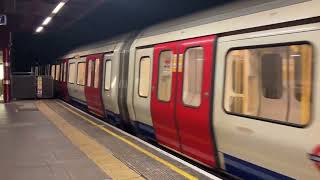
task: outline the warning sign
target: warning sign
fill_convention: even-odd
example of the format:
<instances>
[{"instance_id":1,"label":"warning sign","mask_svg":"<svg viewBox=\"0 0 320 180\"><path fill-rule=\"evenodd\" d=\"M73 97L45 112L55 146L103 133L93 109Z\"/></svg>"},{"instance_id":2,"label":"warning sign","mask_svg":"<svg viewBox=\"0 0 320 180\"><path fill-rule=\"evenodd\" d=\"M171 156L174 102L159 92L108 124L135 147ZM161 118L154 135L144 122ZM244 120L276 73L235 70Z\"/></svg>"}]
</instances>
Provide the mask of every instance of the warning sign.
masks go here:
<instances>
[{"instance_id":1,"label":"warning sign","mask_svg":"<svg viewBox=\"0 0 320 180\"><path fill-rule=\"evenodd\" d=\"M172 72L176 72L177 66L177 55L175 54L172 60Z\"/></svg>"},{"instance_id":2,"label":"warning sign","mask_svg":"<svg viewBox=\"0 0 320 180\"><path fill-rule=\"evenodd\" d=\"M182 72L183 70L183 54L180 54L179 57L178 68L178 72Z\"/></svg>"}]
</instances>

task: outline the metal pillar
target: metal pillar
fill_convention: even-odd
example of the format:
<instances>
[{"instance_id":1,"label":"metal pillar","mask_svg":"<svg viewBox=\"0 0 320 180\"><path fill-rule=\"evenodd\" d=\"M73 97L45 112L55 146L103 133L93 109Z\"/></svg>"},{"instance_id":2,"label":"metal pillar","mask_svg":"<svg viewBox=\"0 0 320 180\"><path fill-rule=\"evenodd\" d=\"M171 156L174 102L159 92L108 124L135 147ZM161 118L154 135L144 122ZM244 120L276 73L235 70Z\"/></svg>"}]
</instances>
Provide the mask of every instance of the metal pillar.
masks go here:
<instances>
[{"instance_id":1,"label":"metal pillar","mask_svg":"<svg viewBox=\"0 0 320 180\"><path fill-rule=\"evenodd\" d=\"M11 98L10 87L11 80L10 77L10 49L8 48L3 48L3 62L4 74L3 85L3 89L4 101L5 103L10 102Z\"/></svg>"}]
</instances>

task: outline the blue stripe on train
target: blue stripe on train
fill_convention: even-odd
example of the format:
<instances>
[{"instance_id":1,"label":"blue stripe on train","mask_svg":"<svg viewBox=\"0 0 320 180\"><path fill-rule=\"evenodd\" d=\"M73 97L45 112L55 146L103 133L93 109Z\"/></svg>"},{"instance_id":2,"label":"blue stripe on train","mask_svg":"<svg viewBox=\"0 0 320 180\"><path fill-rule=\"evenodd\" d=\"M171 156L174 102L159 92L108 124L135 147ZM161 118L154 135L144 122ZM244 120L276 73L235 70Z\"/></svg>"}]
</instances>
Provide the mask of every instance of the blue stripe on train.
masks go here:
<instances>
[{"instance_id":1,"label":"blue stripe on train","mask_svg":"<svg viewBox=\"0 0 320 180\"><path fill-rule=\"evenodd\" d=\"M137 128L141 134L142 135L150 140L155 141L156 141L156 137L155 135L154 128L152 126L136 121L135 124Z\"/></svg>"},{"instance_id":2,"label":"blue stripe on train","mask_svg":"<svg viewBox=\"0 0 320 180\"><path fill-rule=\"evenodd\" d=\"M248 179L263 180L293 180L295 179L289 177L270 170L264 168L248 162L242 160L224 153L224 159L226 171L232 174L233 175L237 176L246 180Z\"/></svg>"},{"instance_id":3,"label":"blue stripe on train","mask_svg":"<svg viewBox=\"0 0 320 180\"><path fill-rule=\"evenodd\" d=\"M75 106L81 109L82 110L87 111L87 106L86 102L85 102L81 100L70 96L71 103L70 101L70 103Z\"/></svg>"},{"instance_id":4,"label":"blue stripe on train","mask_svg":"<svg viewBox=\"0 0 320 180\"><path fill-rule=\"evenodd\" d=\"M153 127L137 121L135 121L135 125L141 135L142 135L148 139L154 141L156 141L156 139ZM120 127L121 125L121 119L119 115L109 111L106 111L106 118L109 123L115 126Z\"/></svg>"},{"instance_id":5,"label":"blue stripe on train","mask_svg":"<svg viewBox=\"0 0 320 180\"><path fill-rule=\"evenodd\" d=\"M120 126L121 124L121 120L119 115L109 111L106 111L106 118L109 123L115 126Z\"/></svg>"}]
</instances>

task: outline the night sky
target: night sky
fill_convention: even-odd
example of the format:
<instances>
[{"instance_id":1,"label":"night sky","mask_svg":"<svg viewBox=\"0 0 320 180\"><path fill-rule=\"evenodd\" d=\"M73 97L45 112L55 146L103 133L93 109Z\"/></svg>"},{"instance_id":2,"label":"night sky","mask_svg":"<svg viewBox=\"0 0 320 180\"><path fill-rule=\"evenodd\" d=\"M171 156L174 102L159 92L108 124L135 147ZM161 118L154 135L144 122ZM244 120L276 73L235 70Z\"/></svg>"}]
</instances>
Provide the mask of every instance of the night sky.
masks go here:
<instances>
[{"instance_id":1,"label":"night sky","mask_svg":"<svg viewBox=\"0 0 320 180\"><path fill-rule=\"evenodd\" d=\"M108 1L85 17L80 20L67 29L56 31L49 28L52 32L46 32L39 34L33 34L33 32L25 33L13 33L13 46L12 50L13 58L13 71L30 71L30 65L41 64L46 64L54 61L73 48L93 42L109 38L113 36L131 31L162 22L171 19L215 6L228 1L225 0L108 0ZM72 0L67 5L72 6Z\"/></svg>"}]
</instances>

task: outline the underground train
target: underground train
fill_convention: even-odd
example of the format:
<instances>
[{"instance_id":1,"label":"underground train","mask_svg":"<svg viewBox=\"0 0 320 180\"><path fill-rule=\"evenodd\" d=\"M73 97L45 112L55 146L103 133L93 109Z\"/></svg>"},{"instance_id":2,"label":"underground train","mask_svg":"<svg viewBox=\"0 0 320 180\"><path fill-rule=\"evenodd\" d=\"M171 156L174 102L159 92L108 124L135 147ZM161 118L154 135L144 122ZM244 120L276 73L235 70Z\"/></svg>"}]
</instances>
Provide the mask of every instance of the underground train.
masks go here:
<instances>
[{"instance_id":1,"label":"underground train","mask_svg":"<svg viewBox=\"0 0 320 180\"><path fill-rule=\"evenodd\" d=\"M319 85L320 51L320 0L251 0L232 2L219 7L149 27L142 30L78 48L68 53L56 63L51 65L51 74L55 81L59 97L104 119L114 125L155 141L160 145L210 168L220 170L243 179L295 179L320 180L320 121L318 111L320 104Z\"/></svg>"}]
</instances>

